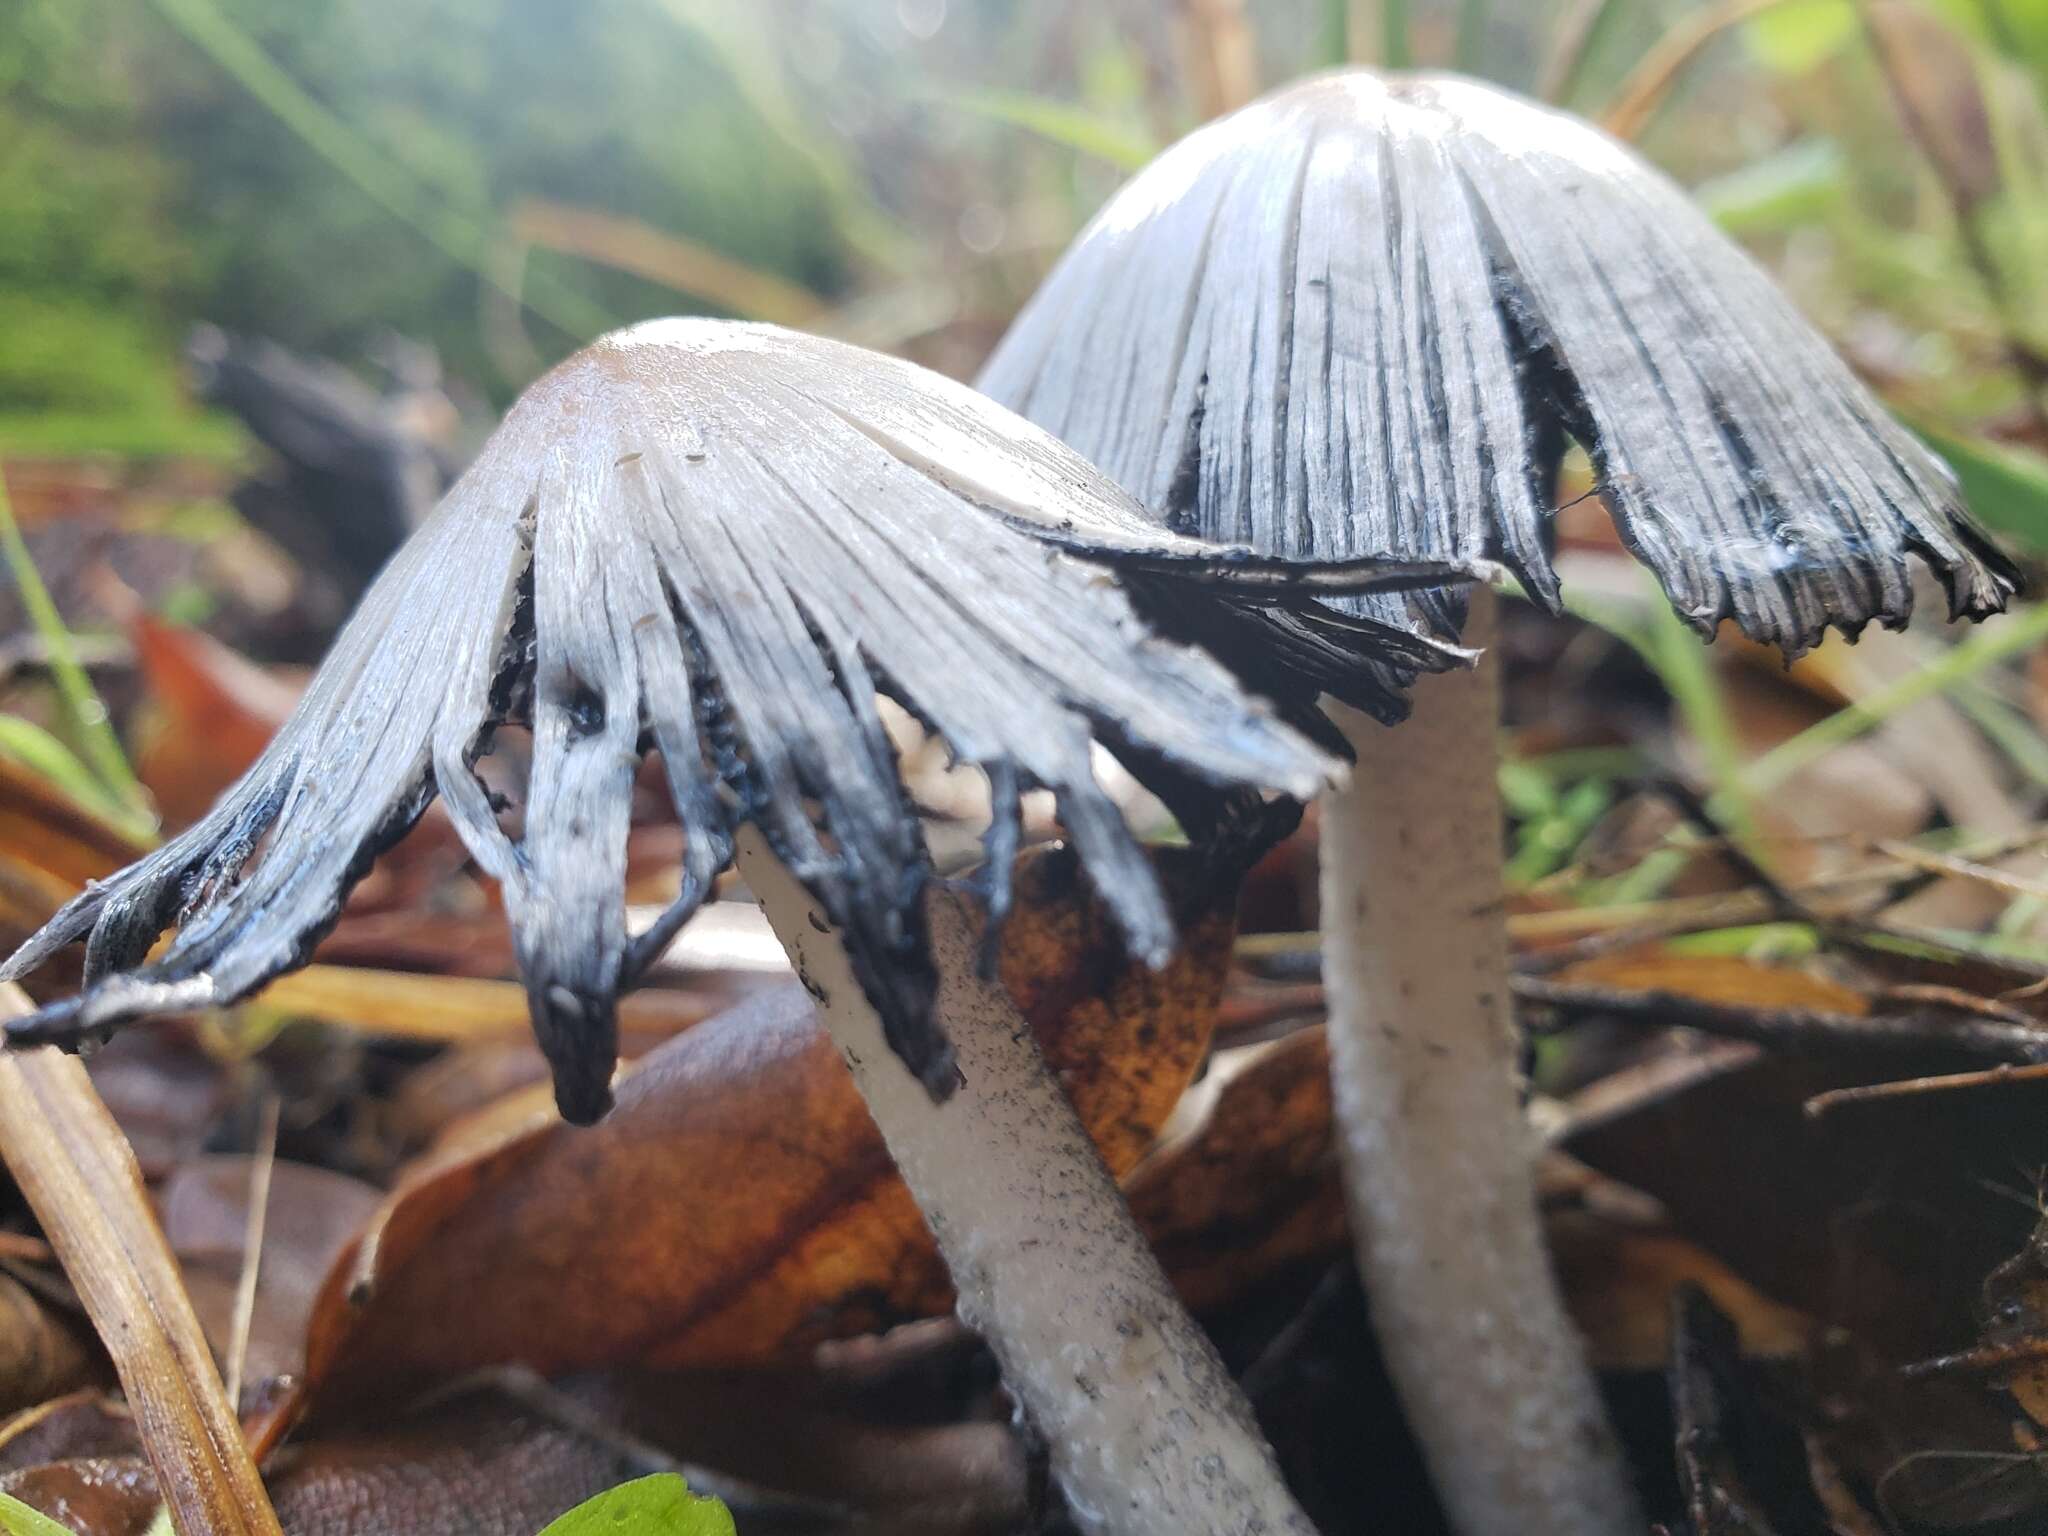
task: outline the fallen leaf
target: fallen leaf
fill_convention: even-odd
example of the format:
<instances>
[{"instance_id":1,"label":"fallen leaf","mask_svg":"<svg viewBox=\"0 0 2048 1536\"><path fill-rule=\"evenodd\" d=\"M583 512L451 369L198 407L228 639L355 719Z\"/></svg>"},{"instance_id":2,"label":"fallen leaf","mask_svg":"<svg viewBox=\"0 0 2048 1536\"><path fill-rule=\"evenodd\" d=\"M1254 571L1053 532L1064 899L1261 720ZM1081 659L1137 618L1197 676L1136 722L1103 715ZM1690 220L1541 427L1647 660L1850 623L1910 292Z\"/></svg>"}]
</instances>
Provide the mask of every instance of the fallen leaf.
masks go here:
<instances>
[{"instance_id":1,"label":"fallen leaf","mask_svg":"<svg viewBox=\"0 0 2048 1536\"><path fill-rule=\"evenodd\" d=\"M453 1140L403 1181L328 1280L308 1334L308 1384L317 1404L341 1404L511 1361L546 1373L622 1362L653 1369L745 1364L792 1357L818 1341L945 1310L952 1302L944 1268L859 1096L800 986L771 991L666 1043L622 1077L614 1111L595 1129L573 1130L545 1110ZM1025 862L1002 943L1002 971L1112 1170L1127 1170L1151 1141L1204 1055L1230 950L1231 924L1192 858L1167 858L1162 869L1183 918L1181 955L1160 974L1128 961L1097 897L1064 851Z\"/></svg>"},{"instance_id":2,"label":"fallen leaf","mask_svg":"<svg viewBox=\"0 0 2048 1536\"><path fill-rule=\"evenodd\" d=\"M444 1532L472 1536L532 1536L554 1518L639 1470L617 1448L589 1434L554 1424L494 1393L469 1393L426 1412L392 1419L379 1431L288 1446L268 1459L267 1479L284 1536L420 1536ZM0 1490L65 1523L78 1536L144 1536L161 1501L148 1464L138 1457L108 1456L57 1461L0 1477Z\"/></svg>"},{"instance_id":3,"label":"fallen leaf","mask_svg":"<svg viewBox=\"0 0 2048 1536\"><path fill-rule=\"evenodd\" d=\"M326 1169L280 1160L273 1164L244 1370L244 1400L262 1397L265 1384L301 1373L306 1325L327 1271L378 1205L382 1193L372 1185ZM253 1157L203 1156L184 1162L167 1180L159 1200L166 1239L180 1262L188 1292L217 1358L228 1357L239 1285L245 1263Z\"/></svg>"},{"instance_id":4,"label":"fallen leaf","mask_svg":"<svg viewBox=\"0 0 2048 1536\"><path fill-rule=\"evenodd\" d=\"M105 1361L89 1331L75 1315L61 1311L8 1275L0 1274L0 1414L9 1414L60 1396L106 1375Z\"/></svg>"},{"instance_id":5,"label":"fallen leaf","mask_svg":"<svg viewBox=\"0 0 2048 1536\"><path fill-rule=\"evenodd\" d=\"M1729 1319L1745 1356L1792 1357L1802 1352L1813 1324L1803 1314L1769 1299L1710 1253L1660 1224L1621 1221L1592 1211L1566 1210L1548 1213L1544 1226L1568 1309L1595 1369L1605 1371L1654 1371L1666 1361L1671 1346L1670 1297L1682 1288L1692 1287Z\"/></svg>"},{"instance_id":6,"label":"fallen leaf","mask_svg":"<svg viewBox=\"0 0 2048 1536\"><path fill-rule=\"evenodd\" d=\"M316 1019L382 1038L408 1038L442 1042L523 1041L531 1038L530 1008L524 987L517 982L458 976L446 976L348 966L316 964L272 981L256 1000L259 1005L295 1016ZM621 1033L664 1038L703 1020L720 996L718 992L645 989L619 998L618 1015Z\"/></svg>"},{"instance_id":7,"label":"fallen leaf","mask_svg":"<svg viewBox=\"0 0 2048 1536\"><path fill-rule=\"evenodd\" d=\"M267 673L202 631L158 620L139 607L128 628L149 694L149 710L140 730L135 756L136 773L170 823L183 826L204 814L219 796L261 753L296 701L298 690Z\"/></svg>"},{"instance_id":8,"label":"fallen leaf","mask_svg":"<svg viewBox=\"0 0 2048 1536\"><path fill-rule=\"evenodd\" d=\"M1314 1026L1273 1042L1231 1052L1189 1096L1198 1101L1176 1115L1192 1122L1184 1133L1165 1142L1134 1171L1125 1185L1134 1214L1186 1303L1198 1313L1228 1305L1287 1268L1327 1260L1347 1247L1344 1198L1336 1160L1327 1047L1323 1029Z\"/></svg>"},{"instance_id":9,"label":"fallen leaf","mask_svg":"<svg viewBox=\"0 0 2048 1536\"><path fill-rule=\"evenodd\" d=\"M1737 956L1686 954L1651 946L1583 960L1557 971L1551 979L1560 983L1640 991L1670 992L1723 1004L1762 1008L1802 1009L1825 1013L1862 1015L1870 1010L1865 996L1851 988L1803 970L1763 964Z\"/></svg>"}]
</instances>

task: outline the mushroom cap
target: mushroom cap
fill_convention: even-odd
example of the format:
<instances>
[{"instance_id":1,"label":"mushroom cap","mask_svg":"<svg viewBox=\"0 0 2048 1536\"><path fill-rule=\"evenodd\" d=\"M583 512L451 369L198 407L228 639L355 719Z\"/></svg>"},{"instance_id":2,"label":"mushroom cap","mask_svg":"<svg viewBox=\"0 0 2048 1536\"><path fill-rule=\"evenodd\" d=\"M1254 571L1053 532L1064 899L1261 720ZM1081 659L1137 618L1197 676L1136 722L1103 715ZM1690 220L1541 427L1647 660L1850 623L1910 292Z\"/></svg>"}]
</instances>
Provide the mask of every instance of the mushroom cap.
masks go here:
<instances>
[{"instance_id":1,"label":"mushroom cap","mask_svg":"<svg viewBox=\"0 0 2048 1536\"><path fill-rule=\"evenodd\" d=\"M1278 553L1326 557L1361 551L1500 559L1539 602L1557 605L1549 489L1567 432L1588 447L1624 541L1656 574L1679 613L1705 634L1732 617L1748 635L1798 654L1834 624L1852 636L1871 620L1901 625L1913 605L1906 554L1919 554L1946 584L1952 616L1995 613L2017 588L2017 571L1966 516L1947 467L1889 415L1753 263L1663 174L1589 123L1469 79L1344 71L1293 84L1187 136L1119 189L1057 265L991 357L979 387L1067 441L1175 528ZM1462 617L1455 599L1368 599L1362 611L1442 635Z\"/></svg>"},{"instance_id":2,"label":"mushroom cap","mask_svg":"<svg viewBox=\"0 0 2048 1536\"><path fill-rule=\"evenodd\" d=\"M1155 778L1313 795L1339 765L1203 651L1165 638L1138 608L1223 638L1306 647L1340 692L1358 677L1315 620L1289 611L1320 591L1442 580L1458 572L1429 561L1388 570L1364 560L1307 567L1168 534L1067 447L959 384L864 350L761 326L669 319L607 335L530 387L446 498L377 578L274 742L203 820L69 904L0 969L14 979L75 938L88 938L85 991L14 1026L14 1039L67 1038L139 1015L230 1003L307 959L353 885L439 793L477 864L501 883L536 1027L570 1118L592 1119L609 1100L616 994L707 893L742 823L753 821L840 928L900 1051L937 1091L952 1081L946 1047L929 1020L934 986L919 905L927 858L875 702L887 691L988 773L995 795L991 904L1007 896L1019 791L1035 784L1055 790L1070 835L1140 956L1163 962L1173 943L1171 920L1149 865L1089 766L1098 737ZM655 934L628 943L622 890L631 785L640 756L658 747L686 835L681 895ZM532 727L523 834L509 837L473 765L504 722ZM180 931L159 959L144 957L173 922ZM1308 721L1314 698L1295 698L1289 714Z\"/></svg>"}]
</instances>

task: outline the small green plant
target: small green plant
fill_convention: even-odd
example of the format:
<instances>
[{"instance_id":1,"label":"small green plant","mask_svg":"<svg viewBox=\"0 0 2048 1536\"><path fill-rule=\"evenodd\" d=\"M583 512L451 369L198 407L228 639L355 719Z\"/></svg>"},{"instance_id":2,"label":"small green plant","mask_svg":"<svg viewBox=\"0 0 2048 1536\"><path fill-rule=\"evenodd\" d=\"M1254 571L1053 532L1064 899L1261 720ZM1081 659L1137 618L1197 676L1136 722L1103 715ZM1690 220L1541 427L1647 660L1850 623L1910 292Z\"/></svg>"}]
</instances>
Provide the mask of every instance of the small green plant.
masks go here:
<instances>
[{"instance_id":1,"label":"small green plant","mask_svg":"<svg viewBox=\"0 0 2048 1536\"><path fill-rule=\"evenodd\" d=\"M683 1478L674 1474L661 1474L636 1479L597 1495L549 1524L539 1536L737 1536L733 1518L721 1500L691 1494ZM48 1532L32 1531L28 1536L49 1536Z\"/></svg>"}]
</instances>

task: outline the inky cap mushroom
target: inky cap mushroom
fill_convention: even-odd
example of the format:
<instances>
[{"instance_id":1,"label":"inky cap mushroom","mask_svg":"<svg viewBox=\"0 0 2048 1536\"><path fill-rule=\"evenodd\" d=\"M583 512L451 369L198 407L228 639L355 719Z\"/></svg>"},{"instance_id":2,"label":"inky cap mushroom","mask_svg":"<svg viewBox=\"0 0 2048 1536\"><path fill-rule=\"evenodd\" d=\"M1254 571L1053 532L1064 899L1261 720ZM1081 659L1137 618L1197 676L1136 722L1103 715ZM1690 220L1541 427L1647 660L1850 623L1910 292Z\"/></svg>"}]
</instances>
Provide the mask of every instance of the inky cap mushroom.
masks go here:
<instances>
[{"instance_id":1,"label":"inky cap mushroom","mask_svg":"<svg viewBox=\"0 0 2048 1536\"><path fill-rule=\"evenodd\" d=\"M1043 785L1138 956L1161 963L1173 944L1170 918L1146 860L1089 766L1097 738L1119 750L1142 779L1315 794L1335 763L1201 650L1160 637L1159 627L1200 634L1226 656L1233 641L1270 633L1276 650L1312 662L1313 683L1277 691L1288 717L1308 723L1318 687L1386 712L1397 706L1348 660L1360 634L1292 609L1315 593L1452 579L1451 567L1349 561L1308 568L1160 533L1123 494L1062 445L959 384L856 348L758 326L671 319L603 337L527 390L469 470L366 594L295 712L260 759L203 820L69 904L0 969L18 978L71 940L87 938L84 992L11 1027L12 1039L68 1039L141 1015L231 1003L307 959L353 885L439 794L479 866L501 883L536 1027L566 1116L584 1121L603 1111L616 1050L614 997L705 896L750 821L840 928L895 1048L937 1094L952 1081L948 1051L931 1020L933 984L919 905L927 859L875 702L891 694L988 775L995 799L988 880L994 907L1007 896L1021 790ZM622 894L630 789L639 757L658 748L686 836L679 899L653 931L629 943ZM474 766L506 722L532 727L523 834L511 838ZM1450 666L1463 654L1387 634L1406 664ZM180 932L158 959L146 955L170 924Z\"/></svg>"},{"instance_id":2,"label":"inky cap mushroom","mask_svg":"<svg viewBox=\"0 0 2048 1536\"><path fill-rule=\"evenodd\" d=\"M1590 124L1471 80L1351 72L1321 76L1282 90L1181 140L1120 190L1058 264L987 365L980 387L1061 437L1183 532L1306 557L1380 551L1501 559L1539 602L1557 604L1549 492L1567 433L1587 446L1627 546L1654 570L1679 613L1705 634L1730 617L1750 636L1799 654L1834 624L1852 636L1870 621L1903 624L1913 604L1906 555L1919 554L1946 584L1952 616L1995 613L2016 588L2015 569L1966 518L1948 469L1883 409L1750 260L1664 175ZM1362 611L1444 635L1456 627L1457 600L1372 598Z\"/></svg>"}]
</instances>

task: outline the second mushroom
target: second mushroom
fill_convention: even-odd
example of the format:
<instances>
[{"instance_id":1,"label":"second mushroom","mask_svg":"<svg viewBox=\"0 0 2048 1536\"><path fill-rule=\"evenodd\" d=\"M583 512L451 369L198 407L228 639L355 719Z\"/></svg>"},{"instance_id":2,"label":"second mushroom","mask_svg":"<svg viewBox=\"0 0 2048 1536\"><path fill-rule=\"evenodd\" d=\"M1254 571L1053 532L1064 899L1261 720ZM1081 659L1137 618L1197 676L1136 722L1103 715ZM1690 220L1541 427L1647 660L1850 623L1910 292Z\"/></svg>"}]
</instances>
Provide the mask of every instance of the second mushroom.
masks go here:
<instances>
[{"instance_id":1,"label":"second mushroom","mask_svg":"<svg viewBox=\"0 0 2048 1536\"><path fill-rule=\"evenodd\" d=\"M990 360L981 387L1077 447L1176 530L1300 557L1379 551L1503 562L1538 604L1557 606L1550 493L1568 439L1587 447L1625 544L1654 570L1681 616L1707 636L1724 620L1795 655L1835 627L1904 623L1913 603L1908 556L1920 556L1946 584L1952 614L1978 618L2002 609L2017 573L1964 514L1948 470L1887 414L1752 263L1668 179L1591 125L1471 80L1352 71L1306 80L1192 134L1118 191L1055 268ZM1637 1536L1644 1524L1547 1263L1516 1079L1496 789L1497 667L1420 684L1412 723L1393 733L1343 714L1358 768L1322 810L1322 908L1335 1090L1357 1250L1382 1345L1447 1507L1467 1536ZM1370 596L1340 605L1345 615L1441 641L1489 637L1491 593Z\"/></svg>"}]
</instances>

